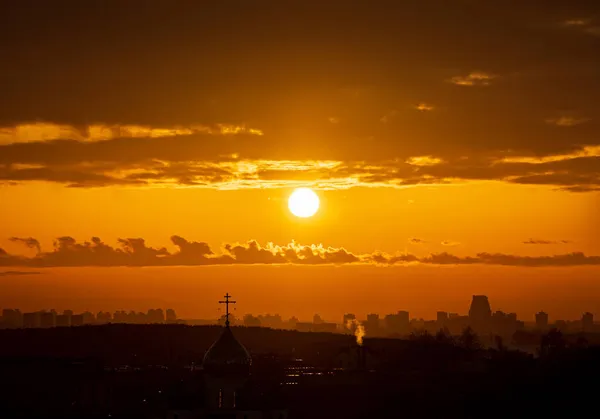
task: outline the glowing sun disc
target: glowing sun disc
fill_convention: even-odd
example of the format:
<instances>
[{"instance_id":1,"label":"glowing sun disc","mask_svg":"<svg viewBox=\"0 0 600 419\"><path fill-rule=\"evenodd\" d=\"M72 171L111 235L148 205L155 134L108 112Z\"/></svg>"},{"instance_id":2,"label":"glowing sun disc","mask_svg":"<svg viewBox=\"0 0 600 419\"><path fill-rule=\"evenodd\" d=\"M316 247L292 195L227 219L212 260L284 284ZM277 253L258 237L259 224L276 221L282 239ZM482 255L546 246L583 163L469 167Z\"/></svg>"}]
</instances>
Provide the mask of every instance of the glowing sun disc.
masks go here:
<instances>
[{"instance_id":1,"label":"glowing sun disc","mask_svg":"<svg viewBox=\"0 0 600 419\"><path fill-rule=\"evenodd\" d=\"M295 216L304 218L313 216L319 208L320 201L318 195L312 190L308 188L298 188L291 194L288 200L288 208Z\"/></svg>"}]
</instances>

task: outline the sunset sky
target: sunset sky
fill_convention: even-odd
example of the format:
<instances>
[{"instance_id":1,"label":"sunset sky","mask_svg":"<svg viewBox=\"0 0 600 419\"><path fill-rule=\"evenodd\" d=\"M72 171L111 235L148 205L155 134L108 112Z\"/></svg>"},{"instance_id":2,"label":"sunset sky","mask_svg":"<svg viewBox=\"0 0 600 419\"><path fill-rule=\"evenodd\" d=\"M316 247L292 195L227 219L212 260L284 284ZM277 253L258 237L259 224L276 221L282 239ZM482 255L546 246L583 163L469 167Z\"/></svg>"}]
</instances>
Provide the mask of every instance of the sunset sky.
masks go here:
<instances>
[{"instance_id":1,"label":"sunset sky","mask_svg":"<svg viewBox=\"0 0 600 419\"><path fill-rule=\"evenodd\" d=\"M527 322L542 308L556 318L579 318L584 310L600 315L600 3L580 0L232 1L20 1L1 2L0 52L0 308L92 310L175 308L182 317L209 318L218 316L216 301L227 291L237 299L239 313L276 313L308 319L315 313L337 322L345 312L384 314L406 309L415 317L434 318L436 309L466 313L472 294L488 294L493 308L516 313ZM298 218L288 210L288 197L298 187L311 187L320 197L320 208L313 217Z\"/></svg>"}]
</instances>

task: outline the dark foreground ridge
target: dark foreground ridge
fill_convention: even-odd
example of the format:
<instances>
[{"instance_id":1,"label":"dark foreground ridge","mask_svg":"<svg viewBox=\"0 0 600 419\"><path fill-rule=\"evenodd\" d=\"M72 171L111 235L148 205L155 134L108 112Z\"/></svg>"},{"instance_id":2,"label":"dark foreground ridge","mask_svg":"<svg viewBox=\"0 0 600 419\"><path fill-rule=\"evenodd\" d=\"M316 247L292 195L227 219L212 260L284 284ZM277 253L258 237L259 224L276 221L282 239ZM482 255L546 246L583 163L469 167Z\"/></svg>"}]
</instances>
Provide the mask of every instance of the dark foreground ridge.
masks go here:
<instances>
[{"instance_id":1,"label":"dark foreground ridge","mask_svg":"<svg viewBox=\"0 0 600 419\"><path fill-rule=\"evenodd\" d=\"M252 356L249 391L243 394L249 403L259 400L262 405L286 408L290 418L455 417L536 417L549 414L571 415L594 410L593 382L600 372L600 348L592 344L597 336L565 336L553 330L544 335L529 333L514 338L539 342L538 356L507 350L500 340L494 349L482 349L474 333L468 330L455 339L445 334L414 333L409 339L365 339L363 347L356 344L353 336L324 333L307 333L259 328L235 327L231 330ZM219 326L154 325L129 324L45 329L0 330L0 418L166 418L169 411L203 406L203 371L199 368L205 353L222 332Z\"/></svg>"}]
</instances>

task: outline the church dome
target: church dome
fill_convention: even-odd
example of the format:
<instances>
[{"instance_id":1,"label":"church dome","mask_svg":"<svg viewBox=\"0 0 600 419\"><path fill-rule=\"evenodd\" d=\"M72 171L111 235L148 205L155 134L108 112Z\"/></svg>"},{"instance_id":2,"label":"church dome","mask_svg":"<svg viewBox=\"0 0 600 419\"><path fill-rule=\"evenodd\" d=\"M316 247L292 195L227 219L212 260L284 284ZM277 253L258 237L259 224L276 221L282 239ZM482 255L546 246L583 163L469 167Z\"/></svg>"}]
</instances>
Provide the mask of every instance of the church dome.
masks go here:
<instances>
[{"instance_id":1,"label":"church dome","mask_svg":"<svg viewBox=\"0 0 600 419\"><path fill-rule=\"evenodd\" d=\"M231 330L227 325L219 337L208 350L204 357L203 364L203 368L208 374L222 375L227 375L231 374L240 375L248 375L251 363L251 357L246 349L233 335Z\"/></svg>"}]
</instances>

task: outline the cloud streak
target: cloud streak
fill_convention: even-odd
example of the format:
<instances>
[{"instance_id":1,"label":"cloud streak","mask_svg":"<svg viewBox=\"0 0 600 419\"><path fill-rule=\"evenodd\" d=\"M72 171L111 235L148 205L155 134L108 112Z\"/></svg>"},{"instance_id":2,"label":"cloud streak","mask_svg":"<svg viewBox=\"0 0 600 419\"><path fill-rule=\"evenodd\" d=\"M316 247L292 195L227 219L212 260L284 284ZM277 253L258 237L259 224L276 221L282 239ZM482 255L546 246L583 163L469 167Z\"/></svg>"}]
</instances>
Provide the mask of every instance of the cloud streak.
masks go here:
<instances>
[{"instance_id":1,"label":"cloud streak","mask_svg":"<svg viewBox=\"0 0 600 419\"><path fill-rule=\"evenodd\" d=\"M555 241L557 240L553 240L533 239L531 238L523 242L523 244L536 245L545 245L564 244L568 244L572 242L568 240L561 240Z\"/></svg>"},{"instance_id":2,"label":"cloud streak","mask_svg":"<svg viewBox=\"0 0 600 419\"><path fill-rule=\"evenodd\" d=\"M257 265L334 265L363 264L381 266L400 266L412 264L435 265L494 265L524 267L556 267L600 265L600 256L588 256L580 252L545 256L527 256L482 252L472 256L459 256L447 252L433 253L426 256L419 256L412 254L390 254L379 252L357 254L343 248L328 247L321 245L304 245L294 242L284 245L269 243L263 245L253 240L243 243L225 243L219 252L214 252L206 242L190 241L180 236L171 236L171 242L179 249L172 253L163 248L155 248L148 246L143 238L118 239L118 246L114 247L107 244L97 237L93 237L90 241L80 242L69 236L65 236L55 239L53 250L30 257L9 254L0 248L0 266L37 268L56 267L106 267L129 266L133 267L158 266Z\"/></svg>"},{"instance_id":3,"label":"cloud streak","mask_svg":"<svg viewBox=\"0 0 600 419\"><path fill-rule=\"evenodd\" d=\"M212 126L198 125L162 127L155 127L146 125L120 124L109 125L105 124L95 124L79 127L62 124L37 122L39 123L28 123L11 126L0 127L0 144L5 144L35 142L41 142L65 139L71 139L83 142L90 142L111 140L117 138L157 138L183 136L187 136L200 133L215 135L234 135L239 134L264 135L261 130L254 128L248 128L244 125L216 124Z\"/></svg>"},{"instance_id":4,"label":"cloud streak","mask_svg":"<svg viewBox=\"0 0 600 419\"><path fill-rule=\"evenodd\" d=\"M0 271L0 277L17 276L38 275L42 273L41 272L33 271Z\"/></svg>"}]
</instances>

